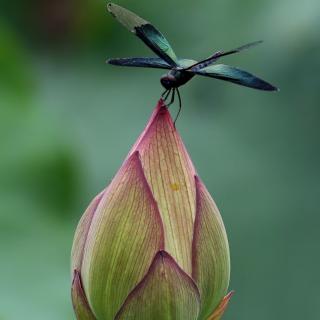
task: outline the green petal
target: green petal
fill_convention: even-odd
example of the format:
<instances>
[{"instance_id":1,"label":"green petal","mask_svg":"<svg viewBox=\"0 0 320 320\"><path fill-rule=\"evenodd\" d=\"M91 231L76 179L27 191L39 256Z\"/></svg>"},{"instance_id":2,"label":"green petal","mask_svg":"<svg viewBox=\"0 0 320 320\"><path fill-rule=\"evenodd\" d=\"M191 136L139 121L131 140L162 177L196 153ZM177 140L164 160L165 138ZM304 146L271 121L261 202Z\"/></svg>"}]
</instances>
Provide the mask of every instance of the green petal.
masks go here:
<instances>
[{"instance_id":1,"label":"green petal","mask_svg":"<svg viewBox=\"0 0 320 320\"><path fill-rule=\"evenodd\" d=\"M99 204L104 193L104 190L94 198L82 216L78 224L75 234L72 248L71 259L71 272L72 278L74 275L74 270L81 270L81 267L83 258L84 248L88 232L95 212Z\"/></svg>"},{"instance_id":2,"label":"green petal","mask_svg":"<svg viewBox=\"0 0 320 320\"><path fill-rule=\"evenodd\" d=\"M194 229L193 250L193 268L192 277L195 281L199 289L201 298L201 311L199 319L206 319L212 313L226 293L229 284L230 272L230 262L228 240L221 216L212 198L197 176L195 179L197 193L196 200L196 217Z\"/></svg>"},{"instance_id":3,"label":"green petal","mask_svg":"<svg viewBox=\"0 0 320 320\"><path fill-rule=\"evenodd\" d=\"M75 270L74 273L74 277L73 279L71 292L74 311L78 320L96 320L96 319L91 310L88 304L88 302L84 292L83 289L79 272Z\"/></svg>"},{"instance_id":4,"label":"green petal","mask_svg":"<svg viewBox=\"0 0 320 320\"><path fill-rule=\"evenodd\" d=\"M136 152L126 161L106 191L94 215L87 238L81 272L84 288L91 307L98 319L108 320L113 319L129 293L145 275L156 253L163 248L163 228L157 205L152 195L143 173L138 152Z\"/></svg>"},{"instance_id":5,"label":"green petal","mask_svg":"<svg viewBox=\"0 0 320 320\"><path fill-rule=\"evenodd\" d=\"M190 277L181 269L170 255L164 251L160 251L156 256L146 276L130 294L117 315L116 320L124 319L137 320L149 320L153 319L160 320L194 320L198 317L200 302L198 289Z\"/></svg>"},{"instance_id":6,"label":"green petal","mask_svg":"<svg viewBox=\"0 0 320 320\"><path fill-rule=\"evenodd\" d=\"M181 268L190 275L192 271L192 246L193 230L195 215L195 200L196 196L194 180L195 170L183 144L181 138L173 124L170 114L162 100L160 100L146 128L133 148L131 152L139 151L141 155L141 160L146 177L159 208L164 226L165 234L165 250L172 255Z\"/></svg>"},{"instance_id":7,"label":"green petal","mask_svg":"<svg viewBox=\"0 0 320 320\"><path fill-rule=\"evenodd\" d=\"M220 320L224 314L231 298L233 296L234 292L233 291L228 294L228 295L224 297L214 312L208 319L209 320Z\"/></svg>"}]
</instances>

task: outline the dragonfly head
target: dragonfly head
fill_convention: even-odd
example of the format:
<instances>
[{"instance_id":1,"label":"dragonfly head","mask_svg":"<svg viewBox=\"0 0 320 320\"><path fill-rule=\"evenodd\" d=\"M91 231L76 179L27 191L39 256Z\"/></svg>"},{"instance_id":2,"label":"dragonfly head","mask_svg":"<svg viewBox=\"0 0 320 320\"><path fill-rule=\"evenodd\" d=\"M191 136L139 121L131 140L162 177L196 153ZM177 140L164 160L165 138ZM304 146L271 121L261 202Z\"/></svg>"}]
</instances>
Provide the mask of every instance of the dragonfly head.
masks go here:
<instances>
[{"instance_id":1,"label":"dragonfly head","mask_svg":"<svg viewBox=\"0 0 320 320\"><path fill-rule=\"evenodd\" d=\"M172 88L176 87L176 78L172 75L170 74L166 74L161 77L160 81L162 85L165 89L170 90Z\"/></svg>"}]
</instances>

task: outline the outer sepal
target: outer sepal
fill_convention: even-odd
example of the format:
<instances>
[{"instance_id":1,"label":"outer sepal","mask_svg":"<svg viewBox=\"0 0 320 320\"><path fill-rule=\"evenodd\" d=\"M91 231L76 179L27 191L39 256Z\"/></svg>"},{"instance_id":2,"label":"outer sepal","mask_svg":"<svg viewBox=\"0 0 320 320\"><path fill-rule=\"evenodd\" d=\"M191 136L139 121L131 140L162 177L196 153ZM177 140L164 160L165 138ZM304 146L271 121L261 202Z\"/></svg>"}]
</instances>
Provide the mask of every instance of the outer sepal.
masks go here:
<instances>
[{"instance_id":1,"label":"outer sepal","mask_svg":"<svg viewBox=\"0 0 320 320\"><path fill-rule=\"evenodd\" d=\"M230 300L234 293L234 291L231 291L229 294L224 297L214 312L208 319L209 320L219 320L221 319L223 315L226 310Z\"/></svg>"},{"instance_id":2,"label":"outer sepal","mask_svg":"<svg viewBox=\"0 0 320 320\"><path fill-rule=\"evenodd\" d=\"M194 320L198 318L200 307L200 298L198 289L192 279L181 269L170 255L164 251L160 251L155 257L149 270L144 278L130 294L119 311L115 319L118 320L149 320L153 319L162 320L180 319L187 320Z\"/></svg>"},{"instance_id":3,"label":"outer sepal","mask_svg":"<svg viewBox=\"0 0 320 320\"><path fill-rule=\"evenodd\" d=\"M78 271L76 270L75 270L72 284L71 293L72 300L74 311L78 320L96 320L96 319L93 313L90 308L89 304L83 289L81 281L81 277Z\"/></svg>"}]
</instances>

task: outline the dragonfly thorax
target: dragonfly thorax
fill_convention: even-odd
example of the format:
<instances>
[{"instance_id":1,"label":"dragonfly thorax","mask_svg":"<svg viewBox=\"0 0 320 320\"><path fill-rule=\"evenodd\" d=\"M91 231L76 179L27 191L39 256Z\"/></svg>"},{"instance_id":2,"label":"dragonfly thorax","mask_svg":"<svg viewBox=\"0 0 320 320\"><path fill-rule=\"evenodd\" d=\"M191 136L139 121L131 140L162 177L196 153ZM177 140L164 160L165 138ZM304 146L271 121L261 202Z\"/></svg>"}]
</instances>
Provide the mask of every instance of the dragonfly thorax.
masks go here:
<instances>
[{"instance_id":1,"label":"dragonfly thorax","mask_svg":"<svg viewBox=\"0 0 320 320\"><path fill-rule=\"evenodd\" d=\"M162 85L165 89L169 90L173 88L177 88L184 84L188 81L193 77L193 74L185 72L178 70L173 70L175 69L171 70L166 74L161 77L160 81Z\"/></svg>"}]
</instances>

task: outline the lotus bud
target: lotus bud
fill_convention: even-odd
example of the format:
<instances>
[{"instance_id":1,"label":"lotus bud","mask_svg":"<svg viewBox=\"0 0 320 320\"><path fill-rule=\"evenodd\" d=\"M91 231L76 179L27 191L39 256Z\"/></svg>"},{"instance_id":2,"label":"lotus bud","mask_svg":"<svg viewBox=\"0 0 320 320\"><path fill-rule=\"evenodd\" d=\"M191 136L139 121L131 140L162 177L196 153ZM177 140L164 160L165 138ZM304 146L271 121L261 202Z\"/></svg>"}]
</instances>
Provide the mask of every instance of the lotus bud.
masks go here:
<instances>
[{"instance_id":1,"label":"lotus bud","mask_svg":"<svg viewBox=\"0 0 320 320\"><path fill-rule=\"evenodd\" d=\"M78 320L111 320L115 319L164 320L168 319L187 320L220 320L232 294L227 294L230 272L229 248L225 229L219 211L209 193L197 174L164 102L160 100L147 125L109 186L93 200L79 222L75 235L72 251L72 299L75 313Z\"/></svg>"}]
</instances>

